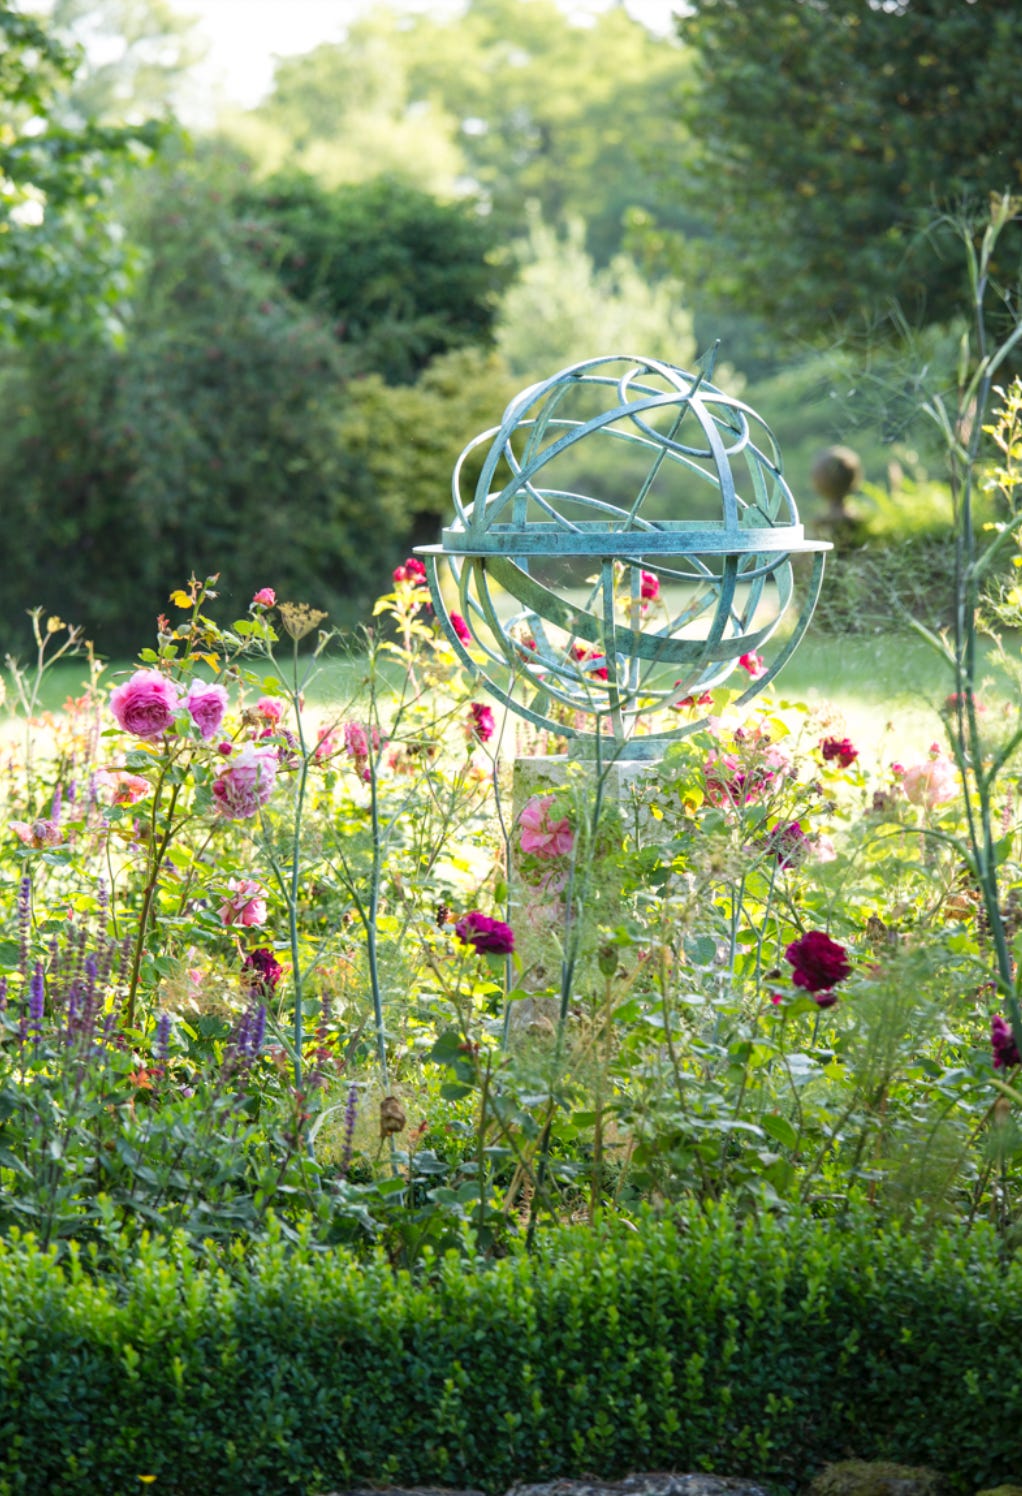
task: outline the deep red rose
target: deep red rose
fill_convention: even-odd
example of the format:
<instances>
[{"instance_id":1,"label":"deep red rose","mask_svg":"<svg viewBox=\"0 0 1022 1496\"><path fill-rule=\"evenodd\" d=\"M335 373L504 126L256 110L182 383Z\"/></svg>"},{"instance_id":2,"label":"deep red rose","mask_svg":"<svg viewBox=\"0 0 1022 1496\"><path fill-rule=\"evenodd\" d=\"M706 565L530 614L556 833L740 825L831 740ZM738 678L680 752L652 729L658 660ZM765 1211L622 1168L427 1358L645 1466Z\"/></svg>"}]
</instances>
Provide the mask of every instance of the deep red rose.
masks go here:
<instances>
[{"instance_id":1,"label":"deep red rose","mask_svg":"<svg viewBox=\"0 0 1022 1496\"><path fill-rule=\"evenodd\" d=\"M833 940L823 931L808 931L800 940L790 943L785 952L785 958L793 968L792 983L812 994L828 991L849 974L851 968L845 948Z\"/></svg>"},{"instance_id":2,"label":"deep red rose","mask_svg":"<svg viewBox=\"0 0 1022 1496\"><path fill-rule=\"evenodd\" d=\"M858 757L858 751L847 737L840 739L832 736L822 740L820 745L822 756L825 761L831 761L836 760L841 768L848 768Z\"/></svg>"}]
</instances>

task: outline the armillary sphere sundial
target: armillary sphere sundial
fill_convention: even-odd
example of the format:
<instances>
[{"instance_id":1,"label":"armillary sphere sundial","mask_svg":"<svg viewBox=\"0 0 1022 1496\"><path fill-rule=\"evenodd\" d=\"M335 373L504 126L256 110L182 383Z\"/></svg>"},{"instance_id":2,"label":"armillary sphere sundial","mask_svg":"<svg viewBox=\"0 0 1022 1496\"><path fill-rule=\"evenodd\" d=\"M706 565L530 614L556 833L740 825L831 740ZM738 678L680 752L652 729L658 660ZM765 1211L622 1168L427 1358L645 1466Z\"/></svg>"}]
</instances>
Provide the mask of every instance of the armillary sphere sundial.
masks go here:
<instances>
[{"instance_id":1,"label":"armillary sphere sundial","mask_svg":"<svg viewBox=\"0 0 1022 1496\"><path fill-rule=\"evenodd\" d=\"M515 396L498 426L471 440L456 464L452 483L455 514L438 547L422 547L437 617L464 664L480 673L488 690L525 718L570 740L570 752L632 758L656 758L668 742L700 727L699 699L726 680L741 659L752 660L793 614L779 648L737 699L743 704L772 680L805 633L819 593L828 543L806 539L771 430L751 408L712 385L713 351L691 372L651 358L611 355L578 362ZM812 574L796 595L792 557L813 552ZM485 450L471 501L462 496L463 474ZM439 576L446 563L457 586L458 608L446 603Z\"/></svg>"}]
</instances>

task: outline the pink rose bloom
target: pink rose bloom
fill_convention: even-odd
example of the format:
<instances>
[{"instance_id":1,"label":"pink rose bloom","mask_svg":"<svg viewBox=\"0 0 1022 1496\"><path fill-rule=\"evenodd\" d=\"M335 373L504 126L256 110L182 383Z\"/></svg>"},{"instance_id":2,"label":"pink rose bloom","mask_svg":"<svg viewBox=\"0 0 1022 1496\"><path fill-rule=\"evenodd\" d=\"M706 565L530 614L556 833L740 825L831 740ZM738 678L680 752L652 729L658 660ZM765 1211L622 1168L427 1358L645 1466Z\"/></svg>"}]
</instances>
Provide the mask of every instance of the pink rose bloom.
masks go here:
<instances>
[{"instance_id":1,"label":"pink rose bloom","mask_svg":"<svg viewBox=\"0 0 1022 1496\"><path fill-rule=\"evenodd\" d=\"M753 651L740 656L738 662L741 667L745 669L752 679L757 679L766 673L766 666L762 657Z\"/></svg>"},{"instance_id":2,"label":"pink rose bloom","mask_svg":"<svg viewBox=\"0 0 1022 1496\"><path fill-rule=\"evenodd\" d=\"M260 606L266 608L271 608L275 606L276 602L276 598L275 591L269 587L264 587L255 593L252 600L252 606Z\"/></svg>"},{"instance_id":3,"label":"pink rose bloom","mask_svg":"<svg viewBox=\"0 0 1022 1496\"><path fill-rule=\"evenodd\" d=\"M543 858L552 858L570 854L574 844L574 835L569 822L566 818L553 823L549 822L549 811L554 799L553 795L533 797L524 807L519 818L521 851Z\"/></svg>"},{"instance_id":4,"label":"pink rose bloom","mask_svg":"<svg viewBox=\"0 0 1022 1496\"><path fill-rule=\"evenodd\" d=\"M404 563L393 571L393 580L397 583L409 582L415 585L421 585L425 583L426 571L424 564L415 556L406 559Z\"/></svg>"},{"instance_id":5,"label":"pink rose bloom","mask_svg":"<svg viewBox=\"0 0 1022 1496\"><path fill-rule=\"evenodd\" d=\"M40 818L30 824L16 819L9 821L9 828L24 845L37 849L60 845L64 839L64 832L54 819Z\"/></svg>"},{"instance_id":6,"label":"pink rose bloom","mask_svg":"<svg viewBox=\"0 0 1022 1496\"><path fill-rule=\"evenodd\" d=\"M273 791L278 761L276 750L271 747L261 748L252 743L246 743L235 756L229 766L213 783L212 790L219 812L229 819L246 819L254 817L270 797Z\"/></svg>"},{"instance_id":7,"label":"pink rose bloom","mask_svg":"<svg viewBox=\"0 0 1022 1496\"><path fill-rule=\"evenodd\" d=\"M643 569L640 573L640 596L643 600L654 601L658 599L660 591L660 583L657 575Z\"/></svg>"},{"instance_id":8,"label":"pink rose bloom","mask_svg":"<svg viewBox=\"0 0 1022 1496\"><path fill-rule=\"evenodd\" d=\"M147 779L123 770L111 771L101 770L95 774L94 782L96 786L109 790L110 803L117 805L126 805L133 804L147 796L151 791L152 787Z\"/></svg>"},{"instance_id":9,"label":"pink rose bloom","mask_svg":"<svg viewBox=\"0 0 1022 1496\"><path fill-rule=\"evenodd\" d=\"M320 727L317 731L317 743L313 753L314 759L319 762L331 757L338 752L340 747L336 733L333 729L326 727Z\"/></svg>"},{"instance_id":10,"label":"pink rose bloom","mask_svg":"<svg viewBox=\"0 0 1022 1496\"><path fill-rule=\"evenodd\" d=\"M939 752L938 755L923 763L912 766L906 769L902 778L902 788L910 802L930 809L954 799L959 788L954 763Z\"/></svg>"},{"instance_id":11,"label":"pink rose bloom","mask_svg":"<svg viewBox=\"0 0 1022 1496\"><path fill-rule=\"evenodd\" d=\"M464 619L460 614L452 612L449 616L449 619L454 632L462 643L468 644L472 642L472 635Z\"/></svg>"},{"instance_id":12,"label":"pink rose bloom","mask_svg":"<svg viewBox=\"0 0 1022 1496\"><path fill-rule=\"evenodd\" d=\"M255 710L262 719L273 726L279 724L284 712L284 702L278 698L262 697L256 704Z\"/></svg>"},{"instance_id":13,"label":"pink rose bloom","mask_svg":"<svg viewBox=\"0 0 1022 1496\"><path fill-rule=\"evenodd\" d=\"M129 680L114 689L110 698L110 708L119 726L125 731L139 738L151 740L161 737L173 724L174 716L179 704L177 689L172 681L155 669L138 670Z\"/></svg>"},{"instance_id":14,"label":"pink rose bloom","mask_svg":"<svg viewBox=\"0 0 1022 1496\"><path fill-rule=\"evenodd\" d=\"M208 741L217 733L222 721L228 705L228 695L225 687L196 680L191 683L184 703L188 710L203 739Z\"/></svg>"},{"instance_id":15,"label":"pink rose bloom","mask_svg":"<svg viewBox=\"0 0 1022 1496\"><path fill-rule=\"evenodd\" d=\"M264 924L267 916L265 889L255 880L244 879L240 880L230 879L227 884L228 894L219 911L219 917L225 926L237 925L252 927Z\"/></svg>"}]
</instances>

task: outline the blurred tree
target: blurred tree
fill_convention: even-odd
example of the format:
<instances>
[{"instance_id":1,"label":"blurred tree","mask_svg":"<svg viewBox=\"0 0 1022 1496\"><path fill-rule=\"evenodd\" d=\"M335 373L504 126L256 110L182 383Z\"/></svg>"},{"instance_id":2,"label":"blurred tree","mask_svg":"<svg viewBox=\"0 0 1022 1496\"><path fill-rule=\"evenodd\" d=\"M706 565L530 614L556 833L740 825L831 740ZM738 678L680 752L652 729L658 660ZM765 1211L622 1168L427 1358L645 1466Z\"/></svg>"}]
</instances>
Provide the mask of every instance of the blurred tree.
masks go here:
<instances>
[{"instance_id":1,"label":"blurred tree","mask_svg":"<svg viewBox=\"0 0 1022 1496\"><path fill-rule=\"evenodd\" d=\"M269 172L288 158L329 185L363 179L382 171L441 193L482 192L503 238L525 232L525 203L535 198L549 222L576 216L586 221L589 249L601 264L620 246L622 217L629 206L655 207L672 226L682 221L677 203L662 196L652 146L679 145L683 137L675 117L674 92L686 73L686 54L672 41L657 40L617 6L581 25L548 0L471 0L462 15L445 19L379 7L351 27L345 41L278 64L273 95L257 112L230 121L229 129Z\"/></svg>"},{"instance_id":2,"label":"blurred tree","mask_svg":"<svg viewBox=\"0 0 1022 1496\"><path fill-rule=\"evenodd\" d=\"M67 100L77 115L106 123L136 122L150 117L173 115L188 72L205 54L205 44L196 37L197 18L181 14L168 0L52 0L50 23L54 34L82 48L83 55Z\"/></svg>"},{"instance_id":3,"label":"blurred tree","mask_svg":"<svg viewBox=\"0 0 1022 1496\"><path fill-rule=\"evenodd\" d=\"M366 495L387 515L400 514L404 522L393 538L415 543L435 543L441 526L452 514L451 475L459 454L474 436L499 424L504 409L518 388L498 355L478 348L461 348L435 359L414 385L392 388L375 374L349 385L338 434L348 462L364 477ZM482 457L466 468L466 481L472 486Z\"/></svg>"},{"instance_id":4,"label":"blurred tree","mask_svg":"<svg viewBox=\"0 0 1022 1496\"><path fill-rule=\"evenodd\" d=\"M98 322L112 332L118 329L117 310L127 288L133 258L114 210L115 177L132 161L147 156L162 135L158 126L144 125L121 129L82 120L67 109L70 92L81 64L81 51L58 41L51 28L4 0L0 0L0 253L0 344L28 337L65 336Z\"/></svg>"},{"instance_id":5,"label":"blurred tree","mask_svg":"<svg viewBox=\"0 0 1022 1496\"><path fill-rule=\"evenodd\" d=\"M122 349L91 339L27 348L0 371L0 391L9 418L0 432L0 472L6 497L7 564L0 579L0 616L39 604L85 625L102 649L132 650L151 636L152 620L166 605L167 593L191 573L223 572L224 588L240 611L260 585L328 609L335 622L352 621L378 590L373 573L389 559L388 539L403 516L383 513L352 470L338 437L345 369L336 338L251 258L228 200L201 171L182 164L172 172L151 172L136 212L135 230L148 251L145 274L135 293L128 337Z\"/></svg>"},{"instance_id":6,"label":"blurred tree","mask_svg":"<svg viewBox=\"0 0 1022 1496\"><path fill-rule=\"evenodd\" d=\"M491 342L499 295L513 273L509 259L497 253L494 225L468 202L444 203L406 183L384 177L327 191L310 178L290 176L247 191L238 204L249 220L248 241L264 262L274 268L288 294L311 307L332 323L354 373L378 372L390 383L411 382L437 354L470 344Z\"/></svg>"},{"instance_id":7,"label":"blurred tree","mask_svg":"<svg viewBox=\"0 0 1022 1496\"><path fill-rule=\"evenodd\" d=\"M673 193L704 219L702 239L660 238L661 262L680 267L718 302L764 314L779 336L818 339L861 311L874 318L895 301L912 322L941 322L953 315L960 301L963 259L953 231L936 225L940 210L985 201L990 192L1022 189L1022 163L1016 147L1022 128L1022 9L1012 0L760 0L697 0L679 22L680 35L699 55L697 82L682 95L681 121L699 142L699 151L662 163L673 179ZM1003 238L999 270L1008 295L1016 294L1021 236Z\"/></svg>"},{"instance_id":8,"label":"blurred tree","mask_svg":"<svg viewBox=\"0 0 1022 1496\"><path fill-rule=\"evenodd\" d=\"M664 279L653 285L644 278L632 258L620 252L603 269L598 269L585 246L584 224L574 219L561 234L531 213L529 238L518 247L519 277L506 293L501 308L496 344L510 371L522 385L548 377L569 363L613 352L641 354L686 366L697 354L690 315L683 303L680 283Z\"/></svg>"}]
</instances>

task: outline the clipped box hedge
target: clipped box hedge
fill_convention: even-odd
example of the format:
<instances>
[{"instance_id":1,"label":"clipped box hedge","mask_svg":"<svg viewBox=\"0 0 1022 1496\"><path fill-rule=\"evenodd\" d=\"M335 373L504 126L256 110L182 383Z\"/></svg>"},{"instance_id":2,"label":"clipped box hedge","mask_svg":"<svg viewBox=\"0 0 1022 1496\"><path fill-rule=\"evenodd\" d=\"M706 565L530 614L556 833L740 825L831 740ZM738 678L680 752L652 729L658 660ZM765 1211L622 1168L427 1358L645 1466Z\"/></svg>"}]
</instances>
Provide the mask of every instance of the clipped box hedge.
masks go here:
<instances>
[{"instance_id":1,"label":"clipped box hedge","mask_svg":"<svg viewBox=\"0 0 1022 1496\"><path fill-rule=\"evenodd\" d=\"M841 1225L806 1219L738 1225L724 1208L704 1217L552 1232L538 1256L471 1268L450 1256L417 1283L385 1265L272 1241L226 1271L203 1268L182 1241L153 1241L115 1278L90 1277L79 1258L61 1263L26 1240L0 1244L0 1493L60 1493L273 1496L320 1493L369 1481L476 1486L497 1493L518 1480L591 1472L609 1476L642 1469L710 1470L800 1486L825 1462L851 1455L933 1465L969 1491L1022 1476L1022 1265L1003 1262L993 1234L941 1235L927 1245L858 1217Z\"/></svg>"}]
</instances>

